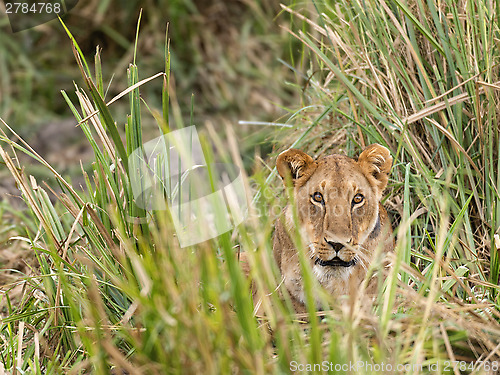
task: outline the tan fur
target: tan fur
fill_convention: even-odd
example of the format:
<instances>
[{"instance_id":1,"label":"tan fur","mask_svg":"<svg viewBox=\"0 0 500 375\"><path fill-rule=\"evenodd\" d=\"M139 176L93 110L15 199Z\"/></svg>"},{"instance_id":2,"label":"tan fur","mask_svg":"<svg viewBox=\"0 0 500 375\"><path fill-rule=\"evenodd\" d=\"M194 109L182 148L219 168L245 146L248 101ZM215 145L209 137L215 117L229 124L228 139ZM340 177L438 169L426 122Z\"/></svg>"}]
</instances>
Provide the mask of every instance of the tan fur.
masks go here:
<instances>
[{"instance_id":1,"label":"tan fur","mask_svg":"<svg viewBox=\"0 0 500 375\"><path fill-rule=\"evenodd\" d=\"M367 147L356 160L340 155L333 155L321 158L316 161L300 150L290 149L280 154L277 159L277 169L286 186L288 180L293 186L293 196L297 209L300 236L314 275L326 291L333 295L349 294L350 288L358 288L365 276L375 250L380 244L386 252L393 250L394 244L391 225L387 213L380 202L387 183L392 161L389 151L381 145L375 144ZM292 207L288 204L283 211L283 216L277 221L273 241L273 253L297 312L305 312L305 299L298 254L290 235L294 236L295 230ZM359 193L363 198L361 203L353 203L354 196L360 199ZM313 197L322 198L320 202L315 201ZM336 264L331 264L336 255ZM338 259L346 263L339 264ZM330 259L330 264L323 264Z\"/></svg>"}]
</instances>

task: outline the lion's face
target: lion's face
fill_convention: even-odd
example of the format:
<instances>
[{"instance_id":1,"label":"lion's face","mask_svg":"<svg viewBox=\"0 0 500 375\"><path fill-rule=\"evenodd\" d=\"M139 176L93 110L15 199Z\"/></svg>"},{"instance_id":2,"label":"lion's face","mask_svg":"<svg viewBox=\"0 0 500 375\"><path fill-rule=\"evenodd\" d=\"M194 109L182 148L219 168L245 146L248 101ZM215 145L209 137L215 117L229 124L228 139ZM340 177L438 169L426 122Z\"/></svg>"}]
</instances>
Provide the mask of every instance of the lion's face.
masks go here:
<instances>
[{"instance_id":1,"label":"lion's face","mask_svg":"<svg viewBox=\"0 0 500 375\"><path fill-rule=\"evenodd\" d=\"M392 157L385 147L378 145L371 145L363 152L357 161L347 157L338 155L328 156L315 161L308 155L301 151L292 149L280 154L277 161L278 171L285 180L290 178L293 185L293 191L303 245L306 246L313 270L320 280L339 277L346 279L355 267L366 268L373 249L369 250L362 246L369 236L373 236L380 227L379 210L379 203L388 179L388 174L392 164ZM288 209L286 220L287 226L293 229L293 211Z\"/></svg>"}]
</instances>

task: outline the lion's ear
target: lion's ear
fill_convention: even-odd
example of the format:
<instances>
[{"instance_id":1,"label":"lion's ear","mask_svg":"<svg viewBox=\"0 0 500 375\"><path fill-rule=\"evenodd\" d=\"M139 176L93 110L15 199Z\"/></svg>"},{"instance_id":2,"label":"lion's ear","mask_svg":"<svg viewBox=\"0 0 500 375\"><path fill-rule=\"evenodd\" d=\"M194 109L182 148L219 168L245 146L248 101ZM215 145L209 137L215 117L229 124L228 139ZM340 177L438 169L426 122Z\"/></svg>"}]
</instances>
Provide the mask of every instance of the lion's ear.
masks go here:
<instances>
[{"instance_id":1,"label":"lion's ear","mask_svg":"<svg viewBox=\"0 0 500 375\"><path fill-rule=\"evenodd\" d=\"M295 186L299 183L303 183L308 180L316 168L316 163L312 157L302 151L295 149L290 149L281 153L278 157L276 162L277 170L286 186L286 179L288 175Z\"/></svg>"},{"instance_id":2,"label":"lion's ear","mask_svg":"<svg viewBox=\"0 0 500 375\"><path fill-rule=\"evenodd\" d=\"M375 187L377 191L377 195L381 197L383 191L387 185L388 180L388 176L390 172L393 160L388 149L385 147L378 144L372 144L366 148L360 155L358 159L358 162L363 172L368 179L371 185Z\"/></svg>"}]
</instances>

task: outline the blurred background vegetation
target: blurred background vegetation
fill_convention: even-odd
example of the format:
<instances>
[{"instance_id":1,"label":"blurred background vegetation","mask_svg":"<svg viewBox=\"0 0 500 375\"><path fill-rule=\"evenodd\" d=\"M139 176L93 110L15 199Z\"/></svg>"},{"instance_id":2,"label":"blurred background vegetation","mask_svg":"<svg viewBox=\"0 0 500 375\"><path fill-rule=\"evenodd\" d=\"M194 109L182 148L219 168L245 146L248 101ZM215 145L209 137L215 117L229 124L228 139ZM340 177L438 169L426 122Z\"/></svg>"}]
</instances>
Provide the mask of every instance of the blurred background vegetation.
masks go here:
<instances>
[{"instance_id":1,"label":"blurred background vegetation","mask_svg":"<svg viewBox=\"0 0 500 375\"><path fill-rule=\"evenodd\" d=\"M299 44L282 26L290 26L293 21L289 15L280 16L280 1L230 1L210 0L136 1L93 0L80 2L62 18L73 34L87 59L91 62L98 46L101 50L102 68L107 101L127 88L127 69L132 60L138 19L142 9L137 61L141 80L165 69L165 37L168 23L171 57L171 84L172 126L191 122L202 127L208 123L218 130L229 124L233 126L241 141L239 146L247 167L252 168L255 153L265 155L272 148L273 134L269 127L238 125L238 120L259 121L272 121L285 114L290 105L298 106L300 91L293 87L297 80L296 73L289 67L291 55L299 56ZM21 32L12 33L4 8L0 3L0 97L0 116L43 157L78 186L84 184L81 174L80 159L87 172L94 160L92 151L60 91L64 91L76 102L75 84L82 85L81 74L72 51L71 42L59 21L55 20ZM31 222L15 183L7 169L2 167L0 173L1 240L4 248L0 253L0 264L2 268L26 272L34 257L32 251L18 243L12 244L8 239ZM55 179L47 169L20 153L27 173L56 187ZM154 82L141 86L141 93L152 110L161 111L161 84ZM129 106L125 100L112 105L120 130L124 129ZM146 139L156 126L152 117L146 117L143 125ZM0 277L0 285L11 279L12 275L3 273Z\"/></svg>"},{"instance_id":2,"label":"blurred background vegetation","mask_svg":"<svg viewBox=\"0 0 500 375\"><path fill-rule=\"evenodd\" d=\"M98 45L101 49L105 85L109 83L108 100L126 88L126 70L133 57L135 35L139 12L143 9L137 62L141 67L141 79L164 70L165 31L168 23L171 42L171 65L174 87L172 92L174 112L184 120L189 120L192 94L195 103L194 122L198 126L209 120L217 126L228 121L234 124L239 120L270 121L285 113L284 108L297 103L298 90L286 86L285 82L296 82L293 71L281 61L290 63L289 54L298 55L298 43L280 26L289 26L292 17L279 15L279 1L154 1L81 1L63 18L77 40L85 56L93 56ZM75 130L71 113L59 91L74 92L73 81L78 82L80 74L71 50L70 41L57 20L12 35L6 16L0 19L0 112L4 120L13 125L22 136L32 139L41 151L59 151L61 143L68 145L81 139L81 132ZM152 106L161 107L159 85L146 85L141 90ZM255 129L240 125L241 134L253 133ZM253 138L249 144L254 145L262 140Z\"/></svg>"}]
</instances>

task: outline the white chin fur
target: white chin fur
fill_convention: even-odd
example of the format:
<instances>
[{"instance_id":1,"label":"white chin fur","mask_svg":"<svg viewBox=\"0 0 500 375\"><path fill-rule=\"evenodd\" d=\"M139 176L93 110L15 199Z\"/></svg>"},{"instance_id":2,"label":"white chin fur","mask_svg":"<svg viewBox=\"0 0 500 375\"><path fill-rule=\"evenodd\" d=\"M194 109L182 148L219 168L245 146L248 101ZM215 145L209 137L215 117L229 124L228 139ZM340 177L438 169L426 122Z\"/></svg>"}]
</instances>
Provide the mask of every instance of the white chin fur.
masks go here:
<instances>
[{"instance_id":1,"label":"white chin fur","mask_svg":"<svg viewBox=\"0 0 500 375\"><path fill-rule=\"evenodd\" d=\"M313 273L321 284L333 278L342 279L343 281L347 281L349 277L352 272L352 267L326 267L318 265L313 265Z\"/></svg>"}]
</instances>

